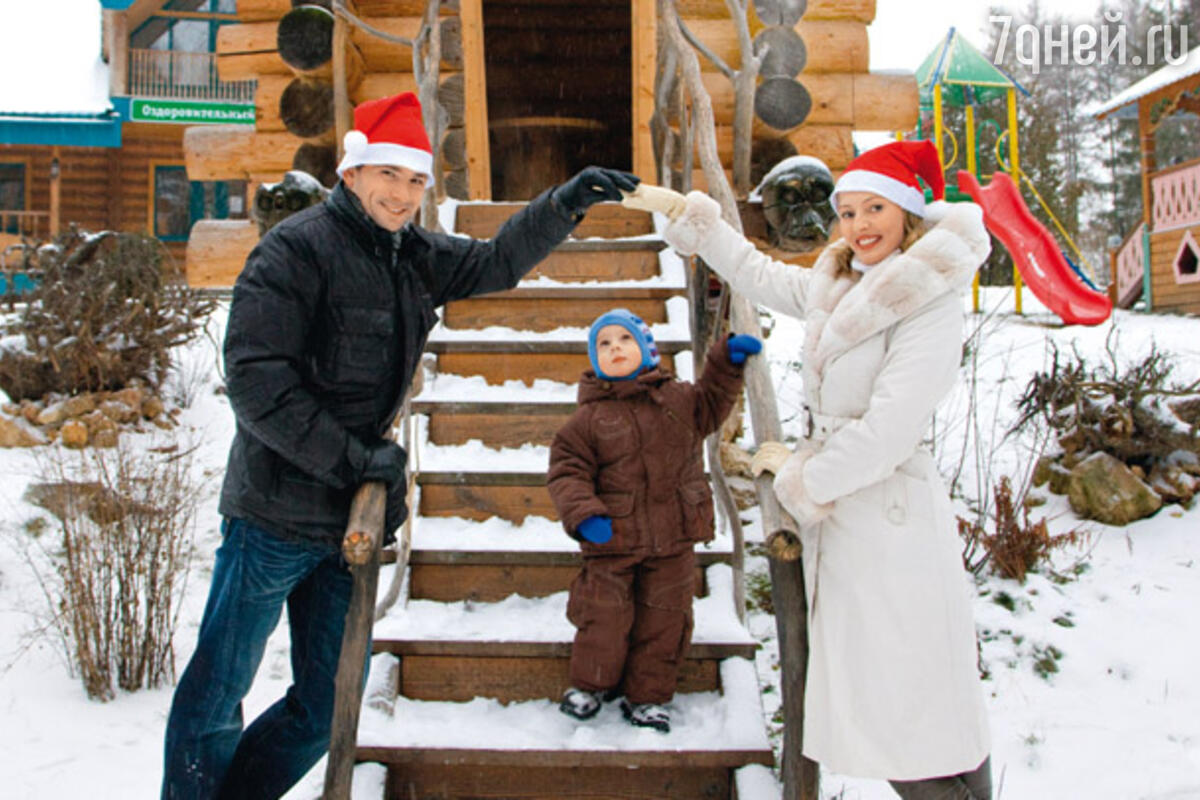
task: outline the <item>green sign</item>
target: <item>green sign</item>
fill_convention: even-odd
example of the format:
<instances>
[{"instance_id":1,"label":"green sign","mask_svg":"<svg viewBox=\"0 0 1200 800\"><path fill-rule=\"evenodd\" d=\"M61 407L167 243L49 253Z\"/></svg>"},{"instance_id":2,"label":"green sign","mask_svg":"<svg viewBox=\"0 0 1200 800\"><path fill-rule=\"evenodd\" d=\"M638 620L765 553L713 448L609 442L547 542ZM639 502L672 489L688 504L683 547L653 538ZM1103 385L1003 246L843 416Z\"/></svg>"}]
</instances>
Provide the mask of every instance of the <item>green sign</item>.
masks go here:
<instances>
[{"instance_id":1,"label":"green sign","mask_svg":"<svg viewBox=\"0 0 1200 800\"><path fill-rule=\"evenodd\" d=\"M255 106L251 104L201 101L156 99L132 99L130 121L183 124L236 124L255 125Z\"/></svg>"}]
</instances>

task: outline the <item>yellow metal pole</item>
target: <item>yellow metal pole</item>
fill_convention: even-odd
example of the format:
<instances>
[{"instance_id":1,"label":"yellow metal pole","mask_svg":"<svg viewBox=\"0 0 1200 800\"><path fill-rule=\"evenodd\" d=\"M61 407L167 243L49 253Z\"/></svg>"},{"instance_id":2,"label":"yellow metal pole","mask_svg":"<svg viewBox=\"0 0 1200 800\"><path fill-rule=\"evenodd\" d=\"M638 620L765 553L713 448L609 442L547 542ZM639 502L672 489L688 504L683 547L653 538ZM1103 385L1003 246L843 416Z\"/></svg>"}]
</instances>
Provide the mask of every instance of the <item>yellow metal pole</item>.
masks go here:
<instances>
[{"instance_id":1,"label":"yellow metal pole","mask_svg":"<svg viewBox=\"0 0 1200 800\"><path fill-rule=\"evenodd\" d=\"M968 103L965 107L965 125L966 169L972 175L977 177L978 171L976 154L974 106ZM980 278L977 270L973 278L972 291L973 311L978 313L980 309Z\"/></svg>"},{"instance_id":2,"label":"yellow metal pole","mask_svg":"<svg viewBox=\"0 0 1200 800\"><path fill-rule=\"evenodd\" d=\"M943 138L944 125L941 87L941 83L935 83L932 88L932 94L934 118L934 141L940 165L944 165Z\"/></svg>"},{"instance_id":3,"label":"yellow metal pole","mask_svg":"<svg viewBox=\"0 0 1200 800\"><path fill-rule=\"evenodd\" d=\"M1010 170L1019 192L1020 186L1020 174L1017 120L1017 97L1015 88L1009 88L1007 92L1008 106L1008 121L1010 156ZM1013 281L1015 297L1015 309L1017 314L1023 314L1023 284L1018 270L1014 261L1013 276Z\"/></svg>"}]
</instances>

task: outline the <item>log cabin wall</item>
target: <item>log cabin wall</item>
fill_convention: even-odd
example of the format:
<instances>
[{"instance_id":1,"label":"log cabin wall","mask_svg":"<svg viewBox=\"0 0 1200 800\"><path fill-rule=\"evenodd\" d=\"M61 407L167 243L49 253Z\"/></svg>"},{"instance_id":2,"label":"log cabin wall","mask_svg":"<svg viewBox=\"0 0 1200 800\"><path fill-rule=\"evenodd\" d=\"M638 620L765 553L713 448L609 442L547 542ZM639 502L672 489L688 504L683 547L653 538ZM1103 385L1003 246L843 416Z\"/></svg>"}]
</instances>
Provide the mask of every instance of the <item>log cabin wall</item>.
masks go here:
<instances>
[{"instance_id":1,"label":"log cabin wall","mask_svg":"<svg viewBox=\"0 0 1200 800\"><path fill-rule=\"evenodd\" d=\"M809 0L801 19L792 27L801 44L788 58L797 58L802 65L794 79L803 89L810 108L800 123L784 128L774 128L755 116L752 139L752 177L755 181L784 154L793 152L820 158L837 176L854 155L853 130L905 131L915 126L918 112L918 90L912 74L869 73L868 27L875 15L876 0ZM741 63L737 40L724 0L680 0L678 6L681 20L703 42L735 70ZM732 183L734 91L731 82L708 60L700 56L701 74L712 100L719 154ZM763 35L767 27L757 16L750 3L749 22L751 36ZM693 170L692 186L705 189L704 177L698 166Z\"/></svg>"},{"instance_id":2,"label":"log cabin wall","mask_svg":"<svg viewBox=\"0 0 1200 800\"><path fill-rule=\"evenodd\" d=\"M77 147L60 147L61 225L64 229L73 223L87 230L96 231L104 229L151 234L153 164L185 164L182 144L183 128L179 126L126 124L124 124L122 148ZM0 161L23 161L27 163L26 181L29 187L30 211L46 211L50 208L49 179L53 148L41 146L0 146ZM172 257L181 268L184 263L186 242L165 242ZM43 239L47 232L44 225L39 228L39 234Z\"/></svg>"}]
</instances>

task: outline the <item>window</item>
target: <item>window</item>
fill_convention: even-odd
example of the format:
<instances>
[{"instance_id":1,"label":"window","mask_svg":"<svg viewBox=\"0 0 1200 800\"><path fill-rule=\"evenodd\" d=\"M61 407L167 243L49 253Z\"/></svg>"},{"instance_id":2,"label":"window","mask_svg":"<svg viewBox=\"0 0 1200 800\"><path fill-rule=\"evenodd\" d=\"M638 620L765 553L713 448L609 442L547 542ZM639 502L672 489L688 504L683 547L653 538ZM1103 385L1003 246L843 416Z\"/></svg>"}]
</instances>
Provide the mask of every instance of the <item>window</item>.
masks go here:
<instances>
[{"instance_id":1,"label":"window","mask_svg":"<svg viewBox=\"0 0 1200 800\"><path fill-rule=\"evenodd\" d=\"M1200 282L1200 273L1198 269L1200 248L1198 248L1190 230L1185 231L1173 262L1175 281L1180 284Z\"/></svg>"},{"instance_id":2,"label":"window","mask_svg":"<svg viewBox=\"0 0 1200 800\"><path fill-rule=\"evenodd\" d=\"M181 166L154 166L153 235L164 241L179 241L186 240L192 223L192 186L188 180L185 168Z\"/></svg>"},{"instance_id":3,"label":"window","mask_svg":"<svg viewBox=\"0 0 1200 800\"><path fill-rule=\"evenodd\" d=\"M185 168L180 165L154 165L153 235L164 241L186 241L193 223L201 219L247 219L246 194L246 181L224 181L194 182L188 181Z\"/></svg>"},{"instance_id":4,"label":"window","mask_svg":"<svg viewBox=\"0 0 1200 800\"><path fill-rule=\"evenodd\" d=\"M8 211L26 211L26 167L24 163L0 163L0 220L0 232L12 234L20 233L20 221L18 217L4 214Z\"/></svg>"}]
</instances>

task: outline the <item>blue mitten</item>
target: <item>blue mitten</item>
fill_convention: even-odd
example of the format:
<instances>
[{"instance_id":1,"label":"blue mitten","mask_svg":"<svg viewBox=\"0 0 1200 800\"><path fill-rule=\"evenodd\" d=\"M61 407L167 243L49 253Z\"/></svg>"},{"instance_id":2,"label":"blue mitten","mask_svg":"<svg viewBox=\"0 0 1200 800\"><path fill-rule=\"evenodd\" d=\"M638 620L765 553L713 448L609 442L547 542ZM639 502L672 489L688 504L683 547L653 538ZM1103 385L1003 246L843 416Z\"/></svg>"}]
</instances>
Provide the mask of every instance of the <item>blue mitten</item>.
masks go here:
<instances>
[{"instance_id":1,"label":"blue mitten","mask_svg":"<svg viewBox=\"0 0 1200 800\"><path fill-rule=\"evenodd\" d=\"M585 519L578 527L579 534L588 541L597 544L607 543L612 538L612 525L609 517L596 515Z\"/></svg>"},{"instance_id":2,"label":"blue mitten","mask_svg":"<svg viewBox=\"0 0 1200 800\"><path fill-rule=\"evenodd\" d=\"M748 355L758 354L762 349L762 342L757 338L748 334L738 334L729 338L727 342L729 360L732 364L739 365L744 363Z\"/></svg>"}]
</instances>

